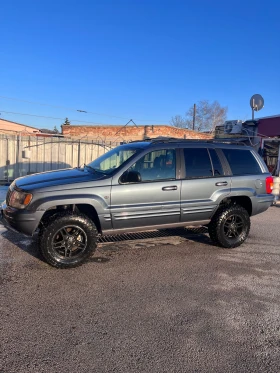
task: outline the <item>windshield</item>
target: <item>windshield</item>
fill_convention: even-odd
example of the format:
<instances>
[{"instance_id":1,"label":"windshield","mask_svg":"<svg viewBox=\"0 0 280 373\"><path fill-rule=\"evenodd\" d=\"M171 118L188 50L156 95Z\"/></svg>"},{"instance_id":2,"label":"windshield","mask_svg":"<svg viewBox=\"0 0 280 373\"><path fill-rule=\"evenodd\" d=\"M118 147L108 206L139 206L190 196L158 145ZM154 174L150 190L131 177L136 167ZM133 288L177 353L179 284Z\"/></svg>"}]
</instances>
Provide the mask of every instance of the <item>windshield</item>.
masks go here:
<instances>
[{"instance_id":1,"label":"windshield","mask_svg":"<svg viewBox=\"0 0 280 373\"><path fill-rule=\"evenodd\" d=\"M87 165L90 168L108 175L110 174L118 168L135 154L139 152L141 148L130 147L121 145L111 150Z\"/></svg>"}]
</instances>

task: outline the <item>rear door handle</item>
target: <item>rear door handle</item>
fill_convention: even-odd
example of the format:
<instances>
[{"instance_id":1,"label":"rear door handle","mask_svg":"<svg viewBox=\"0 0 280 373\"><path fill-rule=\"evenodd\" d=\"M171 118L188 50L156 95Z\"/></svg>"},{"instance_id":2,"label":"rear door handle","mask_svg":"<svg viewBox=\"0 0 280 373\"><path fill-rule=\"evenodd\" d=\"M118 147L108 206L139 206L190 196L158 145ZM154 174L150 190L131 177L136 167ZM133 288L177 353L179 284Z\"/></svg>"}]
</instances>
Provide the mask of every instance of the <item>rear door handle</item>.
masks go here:
<instances>
[{"instance_id":1,"label":"rear door handle","mask_svg":"<svg viewBox=\"0 0 280 373\"><path fill-rule=\"evenodd\" d=\"M218 182L214 185L219 186L226 186L229 184L225 181L223 182Z\"/></svg>"},{"instance_id":2,"label":"rear door handle","mask_svg":"<svg viewBox=\"0 0 280 373\"><path fill-rule=\"evenodd\" d=\"M163 192L164 191L168 191L177 190L177 186L168 186L166 187L162 187Z\"/></svg>"}]
</instances>

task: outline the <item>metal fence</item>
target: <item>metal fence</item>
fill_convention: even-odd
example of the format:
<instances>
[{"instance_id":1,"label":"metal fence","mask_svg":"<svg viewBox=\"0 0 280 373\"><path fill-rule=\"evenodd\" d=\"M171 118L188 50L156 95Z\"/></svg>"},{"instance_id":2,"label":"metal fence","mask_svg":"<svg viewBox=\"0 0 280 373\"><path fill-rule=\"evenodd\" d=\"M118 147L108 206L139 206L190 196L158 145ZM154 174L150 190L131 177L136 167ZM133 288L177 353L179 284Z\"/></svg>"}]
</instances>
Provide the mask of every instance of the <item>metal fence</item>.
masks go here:
<instances>
[{"instance_id":1,"label":"metal fence","mask_svg":"<svg viewBox=\"0 0 280 373\"><path fill-rule=\"evenodd\" d=\"M111 141L100 139L75 139L60 137L44 137L0 134L0 182L9 182L18 177L41 172L79 166L88 163L121 143L120 139L117 141Z\"/></svg>"}]
</instances>

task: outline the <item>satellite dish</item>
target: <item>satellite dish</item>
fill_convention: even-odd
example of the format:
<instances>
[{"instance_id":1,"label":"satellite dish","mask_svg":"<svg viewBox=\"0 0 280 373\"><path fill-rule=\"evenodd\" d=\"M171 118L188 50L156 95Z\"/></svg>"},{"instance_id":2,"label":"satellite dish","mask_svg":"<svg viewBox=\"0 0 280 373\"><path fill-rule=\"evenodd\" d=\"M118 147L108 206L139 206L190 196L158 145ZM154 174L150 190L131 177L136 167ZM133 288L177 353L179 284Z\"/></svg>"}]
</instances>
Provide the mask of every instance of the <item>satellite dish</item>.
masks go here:
<instances>
[{"instance_id":1,"label":"satellite dish","mask_svg":"<svg viewBox=\"0 0 280 373\"><path fill-rule=\"evenodd\" d=\"M264 106L264 101L263 97L259 94L255 94L251 97L250 101L250 105L253 111L257 111L261 110Z\"/></svg>"}]
</instances>

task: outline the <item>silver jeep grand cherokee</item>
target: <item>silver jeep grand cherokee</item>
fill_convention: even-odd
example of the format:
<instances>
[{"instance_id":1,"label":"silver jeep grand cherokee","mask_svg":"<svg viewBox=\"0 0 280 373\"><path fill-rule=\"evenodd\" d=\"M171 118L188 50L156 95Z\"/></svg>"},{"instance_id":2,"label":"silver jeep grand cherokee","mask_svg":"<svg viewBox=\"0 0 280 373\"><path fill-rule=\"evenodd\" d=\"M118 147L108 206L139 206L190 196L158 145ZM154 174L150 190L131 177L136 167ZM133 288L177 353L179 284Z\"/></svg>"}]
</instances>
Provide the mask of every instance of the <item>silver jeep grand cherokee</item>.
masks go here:
<instances>
[{"instance_id":1,"label":"silver jeep grand cherokee","mask_svg":"<svg viewBox=\"0 0 280 373\"><path fill-rule=\"evenodd\" d=\"M215 244L225 248L233 248L242 244L247 238L250 228L250 216L266 211L273 202L272 188L273 180L260 156L251 147L206 141L197 141L168 138L166 139L149 139L145 141L128 143L111 150L89 164L79 168L61 170L36 174L17 179L11 185L2 208L3 221L6 226L28 235L33 235L35 231L39 232L40 249L43 256L50 265L59 268L75 267L83 263L95 250L98 240L98 235L108 235L146 230L193 226L207 226L211 239Z\"/></svg>"}]
</instances>

